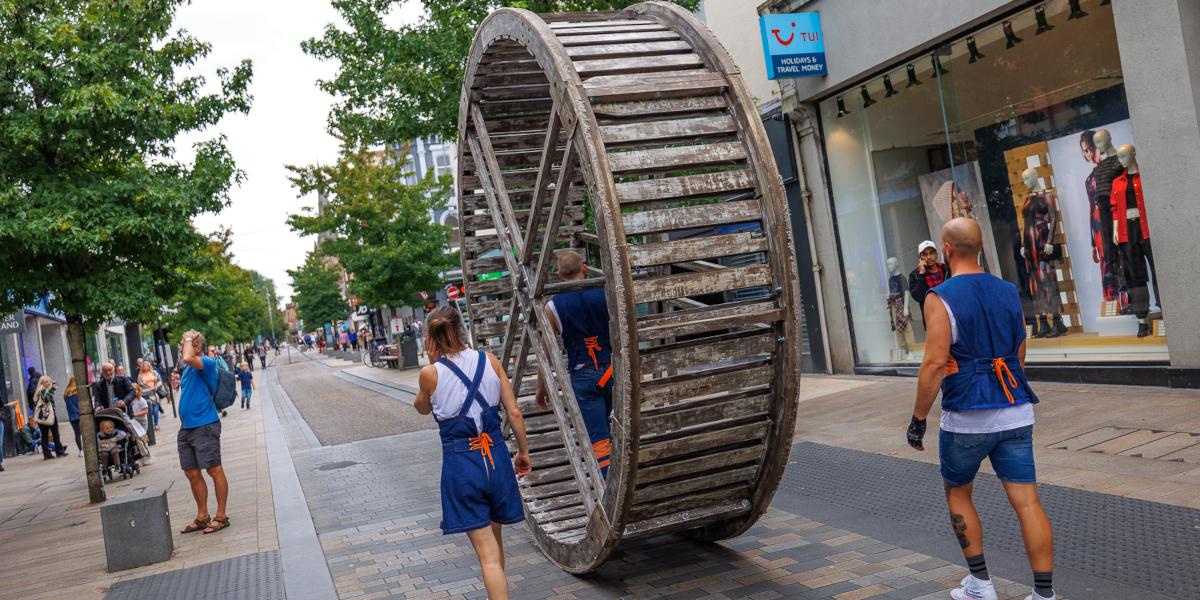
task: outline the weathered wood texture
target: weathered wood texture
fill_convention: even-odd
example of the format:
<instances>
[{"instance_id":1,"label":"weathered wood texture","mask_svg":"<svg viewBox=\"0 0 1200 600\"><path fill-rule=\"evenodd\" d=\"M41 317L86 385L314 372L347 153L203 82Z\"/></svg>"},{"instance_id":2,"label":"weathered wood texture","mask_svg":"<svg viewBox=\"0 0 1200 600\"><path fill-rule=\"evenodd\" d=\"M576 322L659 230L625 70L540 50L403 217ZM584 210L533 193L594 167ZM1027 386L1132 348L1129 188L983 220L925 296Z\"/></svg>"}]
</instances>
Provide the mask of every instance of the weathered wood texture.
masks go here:
<instances>
[{"instance_id":1,"label":"weathered wood texture","mask_svg":"<svg viewBox=\"0 0 1200 600\"><path fill-rule=\"evenodd\" d=\"M462 264L471 341L500 355L524 416L534 472L519 483L533 540L552 562L573 573L594 570L622 540L689 529L710 540L738 534L760 517L775 489L790 445L798 383L798 297L792 239L782 186L753 103L728 55L693 16L666 3L648 2L619 11L538 16L525 10L499 9L484 21L470 53L460 106L458 180ZM607 478L601 478L574 394L561 343L543 307L551 297L603 286L608 302L613 363L612 461ZM571 248L589 257L586 280L563 282L554 275L555 259ZM542 376L550 406L545 409L532 398Z\"/></svg>"}]
</instances>

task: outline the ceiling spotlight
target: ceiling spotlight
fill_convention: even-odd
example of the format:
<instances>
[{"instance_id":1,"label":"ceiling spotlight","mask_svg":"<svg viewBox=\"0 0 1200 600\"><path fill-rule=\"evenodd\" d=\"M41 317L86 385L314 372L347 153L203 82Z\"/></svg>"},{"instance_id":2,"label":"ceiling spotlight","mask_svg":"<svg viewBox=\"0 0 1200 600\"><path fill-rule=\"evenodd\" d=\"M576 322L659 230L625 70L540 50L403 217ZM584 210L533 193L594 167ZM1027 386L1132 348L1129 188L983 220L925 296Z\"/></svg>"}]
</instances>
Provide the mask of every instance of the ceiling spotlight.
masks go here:
<instances>
[{"instance_id":1,"label":"ceiling spotlight","mask_svg":"<svg viewBox=\"0 0 1200 600\"><path fill-rule=\"evenodd\" d=\"M949 70L944 67L940 61L940 59L936 54L932 56L931 63L935 76L949 74Z\"/></svg>"},{"instance_id":2,"label":"ceiling spotlight","mask_svg":"<svg viewBox=\"0 0 1200 600\"><path fill-rule=\"evenodd\" d=\"M899 93L895 88L894 88L889 75L885 75L883 78L884 87L885 91L885 98L891 97Z\"/></svg>"},{"instance_id":3,"label":"ceiling spotlight","mask_svg":"<svg viewBox=\"0 0 1200 600\"><path fill-rule=\"evenodd\" d=\"M836 103L838 110L837 114L837 118L841 118L850 112L845 108L844 98L841 96L836 97Z\"/></svg>"},{"instance_id":4,"label":"ceiling spotlight","mask_svg":"<svg viewBox=\"0 0 1200 600\"><path fill-rule=\"evenodd\" d=\"M876 101L872 99L868 92L866 85L860 86L860 91L863 101L863 107L864 109L876 103Z\"/></svg>"},{"instance_id":5,"label":"ceiling spotlight","mask_svg":"<svg viewBox=\"0 0 1200 600\"><path fill-rule=\"evenodd\" d=\"M1011 21L1003 21L1003 29L1006 39L1006 48L1010 49L1024 40L1015 34Z\"/></svg>"},{"instance_id":6,"label":"ceiling spotlight","mask_svg":"<svg viewBox=\"0 0 1200 600\"><path fill-rule=\"evenodd\" d=\"M967 37L967 45L970 56L968 63L972 64L985 57L978 49L975 38L972 36Z\"/></svg>"},{"instance_id":7,"label":"ceiling spotlight","mask_svg":"<svg viewBox=\"0 0 1200 600\"><path fill-rule=\"evenodd\" d=\"M1037 23L1037 27L1035 35L1040 35L1045 32L1054 29L1054 26L1049 24L1045 12L1045 5L1041 5L1035 8L1035 16Z\"/></svg>"},{"instance_id":8,"label":"ceiling spotlight","mask_svg":"<svg viewBox=\"0 0 1200 600\"><path fill-rule=\"evenodd\" d=\"M1072 20L1085 17L1089 14L1083 11L1080 5L1080 0L1069 0L1069 6L1071 11L1068 20Z\"/></svg>"},{"instance_id":9,"label":"ceiling spotlight","mask_svg":"<svg viewBox=\"0 0 1200 600\"><path fill-rule=\"evenodd\" d=\"M912 64L908 64L906 68L907 74L907 83L906 87L911 87L921 85L921 83L917 78L915 70L915 66Z\"/></svg>"}]
</instances>

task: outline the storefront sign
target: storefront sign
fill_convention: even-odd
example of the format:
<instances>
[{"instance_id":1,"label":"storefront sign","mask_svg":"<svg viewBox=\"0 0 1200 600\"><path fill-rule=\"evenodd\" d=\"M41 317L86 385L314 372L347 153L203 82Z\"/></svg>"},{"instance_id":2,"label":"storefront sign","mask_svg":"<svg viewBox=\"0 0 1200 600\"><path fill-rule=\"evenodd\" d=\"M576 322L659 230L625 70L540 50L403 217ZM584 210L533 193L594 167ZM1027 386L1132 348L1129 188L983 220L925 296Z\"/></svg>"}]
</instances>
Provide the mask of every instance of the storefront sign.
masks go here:
<instances>
[{"instance_id":1,"label":"storefront sign","mask_svg":"<svg viewBox=\"0 0 1200 600\"><path fill-rule=\"evenodd\" d=\"M398 317L395 317L390 320L390 332L393 334L403 334L405 329L403 319Z\"/></svg>"},{"instance_id":2,"label":"storefront sign","mask_svg":"<svg viewBox=\"0 0 1200 600\"><path fill-rule=\"evenodd\" d=\"M23 333L25 329L24 311L19 310L13 313L5 315L0 323L0 335L16 333Z\"/></svg>"},{"instance_id":3,"label":"storefront sign","mask_svg":"<svg viewBox=\"0 0 1200 600\"><path fill-rule=\"evenodd\" d=\"M760 17L760 26L766 64L769 79L818 76L827 75L824 41L818 13L795 13L766 15Z\"/></svg>"}]
</instances>

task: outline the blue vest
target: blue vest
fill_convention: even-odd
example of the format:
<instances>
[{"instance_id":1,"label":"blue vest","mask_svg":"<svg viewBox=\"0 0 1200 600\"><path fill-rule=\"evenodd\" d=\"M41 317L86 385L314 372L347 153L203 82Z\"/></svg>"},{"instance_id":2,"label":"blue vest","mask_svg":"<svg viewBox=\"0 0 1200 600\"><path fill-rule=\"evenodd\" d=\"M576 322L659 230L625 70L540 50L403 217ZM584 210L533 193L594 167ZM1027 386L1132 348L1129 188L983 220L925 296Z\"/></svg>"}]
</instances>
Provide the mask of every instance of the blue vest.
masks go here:
<instances>
[{"instance_id":1,"label":"blue vest","mask_svg":"<svg viewBox=\"0 0 1200 600\"><path fill-rule=\"evenodd\" d=\"M611 345L609 335L609 316L604 289L596 288L582 291L561 293L554 296L553 301L559 319L563 342L568 356L568 369L580 364L594 365L598 370L603 370L603 365L610 363L611 353Z\"/></svg>"},{"instance_id":2,"label":"blue vest","mask_svg":"<svg viewBox=\"0 0 1200 600\"><path fill-rule=\"evenodd\" d=\"M957 341L950 346L950 357L942 387L942 409L953 411L1002 408L1038 401L1028 382L1018 356L1019 349L1026 336L1022 307L1015 285L989 274L980 273L953 276L932 290L952 312L957 329Z\"/></svg>"}]
</instances>

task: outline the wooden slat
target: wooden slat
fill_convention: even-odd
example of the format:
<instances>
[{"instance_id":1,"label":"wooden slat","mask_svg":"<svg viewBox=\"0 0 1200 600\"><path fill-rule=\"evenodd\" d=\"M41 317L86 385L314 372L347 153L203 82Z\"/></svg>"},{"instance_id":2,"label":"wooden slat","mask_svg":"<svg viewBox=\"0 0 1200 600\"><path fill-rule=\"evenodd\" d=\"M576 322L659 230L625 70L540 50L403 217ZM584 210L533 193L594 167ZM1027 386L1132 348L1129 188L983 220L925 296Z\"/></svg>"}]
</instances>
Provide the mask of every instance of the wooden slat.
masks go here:
<instances>
[{"instance_id":1,"label":"wooden slat","mask_svg":"<svg viewBox=\"0 0 1200 600\"><path fill-rule=\"evenodd\" d=\"M602 278L587 278L579 280L569 281L559 281L545 284L543 292L547 296L560 293L580 291L602 287L606 284L606 279Z\"/></svg>"},{"instance_id":2,"label":"wooden slat","mask_svg":"<svg viewBox=\"0 0 1200 600\"><path fill-rule=\"evenodd\" d=\"M680 170L690 168L736 163L746 159L744 147L740 142L722 142L718 143L678 147L657 148L624 152L611 152L607 154L609 165L613 173L655 172L670 169Z\"/></svg>"},{"instance_id":3,"label":"wooden slat","mask_svg":"<svg viewBox=\"0 0 1200 600\"><path fill-rule=\"evenodd\" d=\"M593 112L600 117L618 117L623 118L652 116L661 116L680 113L688 113L724 109L726 105L724 98L716 95L705 96L621 102L608 102L598 103L593 106Z\"/></svg>"},{"instance_id":4,"label":"wooden slat","mask_svg":"<svg viewBox=\"0 0 1200 600\"><path fill-rule=\"evenodd\" d=\"M673 345L656 347L643 351L641 358L643 371L648 373L659 369L672 368L687 369L720 361L752 356L771 352L775 346L775 335L768 330L764 334L753 333L748 338L740 334L736 337L725 338L720 341L710 341L704 338L682 342Z\"/></svg>"},{"instance_id":5,"label":"wooden slat","mask_svg":"<svg viewBox=\"0 0 1200 600\"><path fill-rule=\"evenodd\" d=\"M474 214L461 217L461 225L464 230L474 231L495 228L495 223L492 215L486 214ZM585 209L581 206L571 206L564 209L563 221L580 221L584 219ZM515 210L515 215L519 223L527 223L530 210ZM542 212L542 217L539 224L543 224L550 210L546 207Z\"/></svg>"},{"instance_id":6,"label":"wooden slat","mask_svg":"<svg viewBox=\"0 0 1200 600\"><path fill-rule=\"evenodd\" d=\"M551 523L588 515L587 507L581 504L577 506L572 506L550 511L543 512L534 514L534 521L541 524Z\"/></svg>"},{"instance_id":7,"label":"wooden slat","mask_svg":"<svg viewBox=\"0 0 1200 600\"><path fill-rule=\"evenodd\" d=\"M561 33L565 30L575 30L598 27L600 28L613 27L618 27L630 25L640 25L657 24L657 21L633 19L615 19L607 18L602 21L572 21L568 20L558 21L554 20L557 16L546 19L551 29L557 34Z\"/></svg>"},{"instance_id":8,"label":"wooden slat","mask_svg":"<svg viewBox=\"0 0 1200 600\"><path fill-rule=\"evenodd\" d=\"M736 132L736 124L730 116L725 115L708 116L614 125L605 125L600 127L602 135L606 144L615 144L631 142L644 143L676 139L693 140L699 137L718 134L727 134Z\"/></svg>"},{"instance_id":9,"label":"wooden slat","mask_svg":"<svg viewBox=\"0 0 1200 600\"><path fill-rule=\"evenodd\" d=\"M629 540L652 536L667 532L693 528L712 522L732 518L750 512L751 504L746 498L732 501L689 511L685 511L633 522L626 525L623 530L623 540Z\"/></svg>"},{"instance_id":10,"label":"wooden slat","mask_svg":"<svg viewBox=\"0 0 1200 600\"><path fill-rule=\"evenodd\" d=\"M511 304L509 300L500 300L502 301L482 302L473 302L468 304L468 313L472 322L484 318L496 317L508 314Z\"/></svg>"},{"instance_id":11,"label":"wooden slat","mask_svg":"<svg viewBox=\"0 0 1200 600\"><path fill-rule=\"evenodd\" d=\"M607 44L588 46L574 46L567 49L567 55L574 60L602 57L609 58L688 52L692 49L687 42L681 40L677 41L647 42L622 44Z\"/></svg>"},{"instance_id":12,"label":"wooden slat","mask_svg":"<svg viewBox=\"0 0 1200 600\"><path fill-rule=\"evenodd\" d=\"M585 83L585 89L592 102L616 102L710 95L720 93L728 87L728 82L723 75L711 71L697 70L677 74L673 73L654 73L635 76L601 76L588 79Z\"/></svg>"},{"instance_id":13,"label":"wooden slat","mask_svg":"<svg viewBox=\"0 0 1200 600\"><path fill-rule=\"evenodd\" d=\"M574 529L577 529L586 525L589 519L587 516L584 516L553 523L549 523L542 526L543 531L547 533L552 533Z\"/></svg>"},{"instance_id":14,"label":"wooden slat","mask_svg":"<svg viewBox=\"0 0 1200 600\"><path fill-rule=\"evenodd\" d=\"M495 321L487 323L478 323L472 326L472 330L477 340L484 338L498 337L504 335L508 323L504 321Z\"/></svg>"},{"instance_id":15,"label":"wooden slat","mask_svg":"<svg viewBox=\"0 0 1200 600\"><path fill-rule=\"evenodd\" d=\"M664 483L641 487L634 492L634 503L643 503L685 494L692 492L714 488L742 481L752 481L757 473L757 467L752 465L676 482Z\"/></svg>"},{"instance_id":16,"label":"wooden slat","mask_svg":"<svg viewBox=\"0 0 1200 600\"><path fill-rule=\"evenodd\" d=\"M540 469L535 469L523 478L528 484L534 486L570 480L574 481L574 472L570 466L560 466Z\"/></svg>"},{"instance_id":17,"label":"wooden slat","mask_svg":"<svg viewBox=\"0 0 1200 600\"><path fill-rule=\"evenodd\" d=\"M679 431L689 428L766 413L771 396L765 388L762 394L748 398L738 398L734 400L721 401L700 400L673 405L670 412L650 414L643 412L641 426L641 435L648 436Z\"/></svg>"},{"instance_id":18,"label":"wooden slat","mask_svg":"<svg viewBox=\"0 0 1200 600\"><path fill-rule=\"evenodd\" d=\"M732 426L712 431L705 431L682 437L677 437L657 442L641 442L637 458L639 463L651 462L735 444L738 444L765 437L771 421L764 420L751 423Z\"/></svg>"},{"instance_id":19,"label":"wooden slat","mask_svg":"<svg viewBox=\"0 0 1200 600\"><path fill-rule=\"evenodd\" d=\"M513 291L514 283L510 277L503 278L484 281L476 281L464 282L466 289L466 294L470 297L474 297L484 295L491 295L509 292Z\"/></svg>"},{"instance_id":20,"label":"wooden slat","mask_svg":"<svg viewBox=\"0 0 1200 600\"><path fill-rule=\"evenodd\" d=\"M651 22L631 24L601 25L594 24L585 27L565 28L555 28L554 32L561 40L569 39L573 36L610 34L636 32L659 31L667 31L666 27L660 24Z\"/></svg>"},{"instance_id":21,"label":"wooden slat","mask_svg":"<svg viewBox=\"0 0 1200 600\"><path fill-rule=\"evenodd\" d=\"M616 33L598 33L583 35L560 36L559 40L565 47L578 46L635 43L639 42L668 41L681 39L678 33L669 30L661 31L647 31Z\"/></svg>"},{"instance_id":22,"label":"wooden slat","mask_svg":"<svg viewBox=\"0 0 1200 600\"><path fill-rule=\"evenodd\" d=\"M683 460L672 461L657 465L640 467L638 473L638 483L650 483L716 469L729 468L743 463L758 462L765 452L765 447L761 443L748 447L725 451L717 452Z\"/></svg>"},{"instance_id":23,"label":"wooden slat","mask_svg":"<svg viewBox=\"0 0 1200 600\"><path fill-rule=\"evenodd\" d=\"M747 387L770 383L772 375L772 367L769 363L765 365L747 368L743 365L726 366L695 373L690 373L642 383L642 408L643 412L681 403L690 398L738 390Z\"/></svg>"},{"instance_id":24,"label":"wooden slat","mask_svg":"<svg viewBox=\"0 0 1200 600\"><path fill-rule=\"evenodd\" d=\"M633 292L635 303L639 303L715 293L771 284L771 271L769 265L751 265L745 267L724 269L708 272L673 275L633 282Z\"/></svg>"},{"instance_id":25,"label":"wooden slat","mask_svg":"<svg viewBox=\"0 0 1200 600\"><path fill-rule=\"evenodd\" d=\"M531 461L535 466L535 468L547 468L551 466L557 466L565 463L569 460L569 456L564 448L558 448L535 453L531 453ZM541 418L548 416L557 428L557 424L552 415L547 415Z\"/></svg>"},{"instance_id":26,"label":"wooden slat","mask_svg":"<svg viewBox=\"0 0 1200 600\"><path fill-rule=\"evenodd\" d=\"M784 316L783 309L774 307L774 303L769 301L757 304L754 308L725 313L717 313L707 316L693 316L681 321L659 323L655 321L653 325L639 326L638 339L644 341L676 336L683 336L716 331L737 327L767 324L782 320Z\"/></svg>"},{"instance_id":27,"label":"wooden slat","mask_svg":"<svg viewBox=\"0 0 1200 600\"><path fill-rule=\"evenodd\" d=\"M655 517L692 510L734 500L750 498L750 486L743 482L730 486L722 487L667 499L663 499L636 505L631 510L631 520L641 521Z\"/></svg>"},{"instance_id":28,"label":"wooden slat","mask_svg":"<svg viewBox=\"0 0 1200 600\"><path fill-rule=\"evenodd\" d=\"M604 75L657 72L662 71L675 71L692 67L703 67L703 61L697 54L673 54L616 58L609 58L590 60L576 60L574 63L576 70L582 78Z\"/></svg>"},{"instance_id":29,"label":"wooden slat","mask_svg":"<svg viewBox=\"0 0 1200 600\"><path fill-rule=\"evenodd\" d=\"M744 200L705 205L681 207L625 213L622 217L625 233L629 235L638 235L647 233L672 231L756 221L760 221L763 217L759 202L755 200Z\"/></svg>"},{"instance_id":30,"label":"wooden slat","mask_svg":"<svg viewBox=\"0 0 1200 600\"><path fill-rule=\"evenodd\" d=\"M529 510L534 513L550 511L582 504L582 498L579 493L575 493L543 499L533 500L527 503Z\"/></svg>"},{"instance_id":31,"label":"wooden slat","mask_svg":"<svg viewBox=\"0 0 1200 600\"><path fill-rule=\"evenodd\" d=\"M751 190L757 185L752 174L745 170L728 171L619 183L615 186L618 199L622 204L629 204L662 201L671 201L718 196Z\"/></svg>"},{"instance_id":32,"label":"wooden slat","mask_svg":"<svg viewBox=\"0 0 1200 600\"><path fill-rule=\"evenodd\" d=\"M572 493L578 493L579 489L579 485L573 478L552 483L542 484L535 485L527 481L528 477L517 480L523 497L530 500L535 499L541 499L555 497Z\"/></svg>"},{"instance_id":33,"label":"wooden slat","mask_svg":"<svg viewBox=\"0 0 1200 600\"><path fill-rule=\"evenodd\" d=\"M730 234L688 238L670 241L627 246L627 250L631 266L648 266L718 257L746 254L767 251L768 241L761 232L741 232Z\"/></svg>"}]
</instances>

